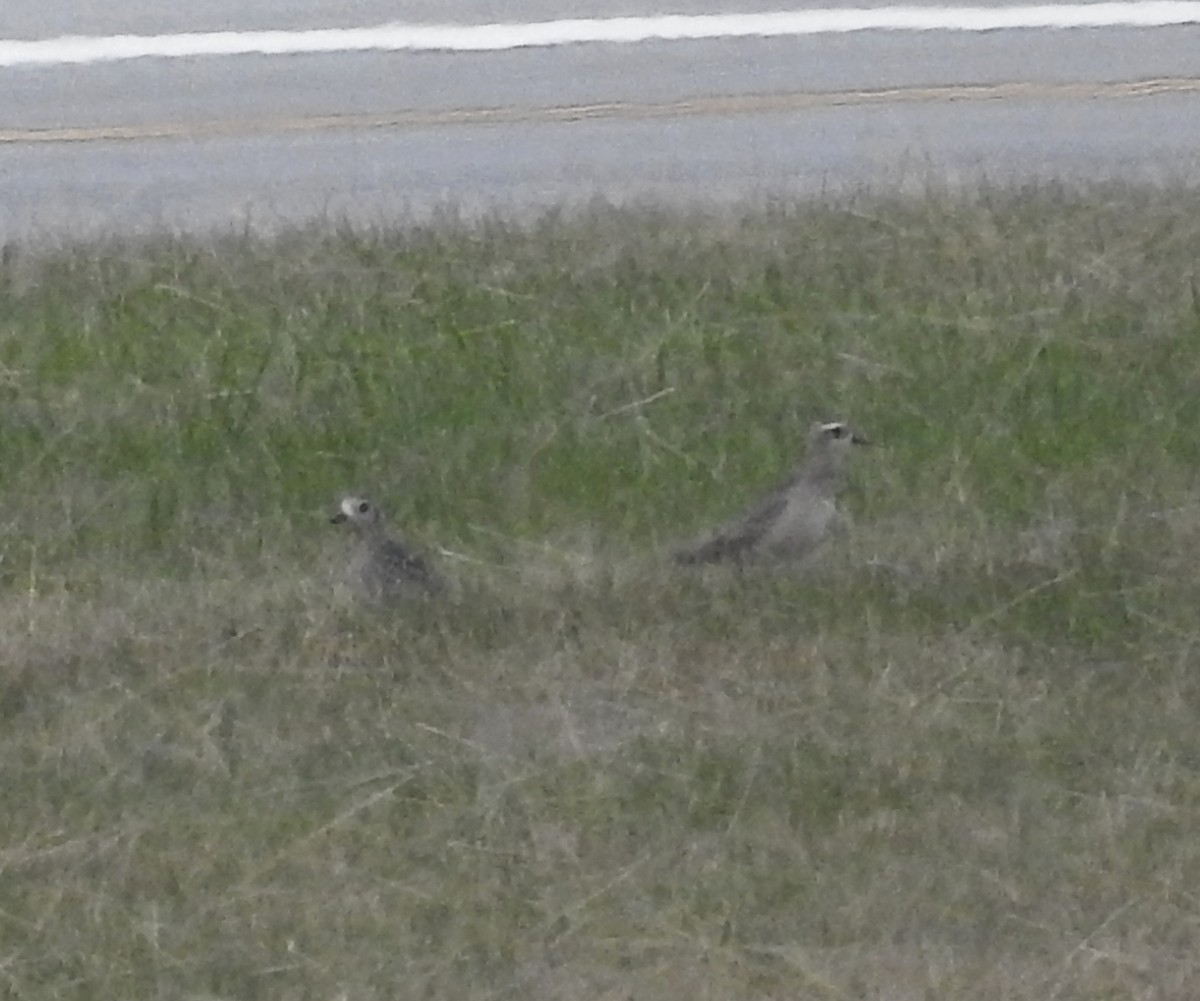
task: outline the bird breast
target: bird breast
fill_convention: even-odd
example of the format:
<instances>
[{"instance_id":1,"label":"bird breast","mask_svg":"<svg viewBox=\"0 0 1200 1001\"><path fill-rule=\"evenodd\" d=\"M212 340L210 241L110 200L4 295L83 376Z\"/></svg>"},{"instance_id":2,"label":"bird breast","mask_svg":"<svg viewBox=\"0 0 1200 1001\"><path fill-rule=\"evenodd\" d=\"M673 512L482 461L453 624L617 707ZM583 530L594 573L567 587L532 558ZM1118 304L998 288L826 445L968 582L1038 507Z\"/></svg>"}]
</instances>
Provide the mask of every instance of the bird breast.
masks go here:
<instances>
[{"instance_id":1,"label":"bird breast","mask_svg":"<svg viewBox=\"0 0 1200 1001\"><path fill-rule=\"evenodd\" d=\"M831 531L838 517L837 505L829 498L814 497L810 493L790 496L783 509L765 533L760 547L778 556L793 558L802 557L816 548Z\"/></svg>"}]
</instances>

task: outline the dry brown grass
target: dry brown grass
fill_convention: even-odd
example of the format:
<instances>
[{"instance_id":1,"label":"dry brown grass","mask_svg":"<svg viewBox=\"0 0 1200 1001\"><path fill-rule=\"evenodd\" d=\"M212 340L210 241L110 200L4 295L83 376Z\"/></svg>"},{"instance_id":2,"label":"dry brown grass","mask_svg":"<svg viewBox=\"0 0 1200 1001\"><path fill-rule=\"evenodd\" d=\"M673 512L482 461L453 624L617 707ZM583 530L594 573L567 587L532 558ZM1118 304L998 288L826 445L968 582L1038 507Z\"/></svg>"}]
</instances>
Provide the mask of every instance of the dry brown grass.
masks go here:
<instances>
[{"instance_id":1,"label":"dry brown grass","mask_svg":"<svg viewBox=\"0 0 1200 1001\"><path fill-rule=\"evenodd\" d=\"M738 222L605 216L467 233L298 235L273 246L168 244L19 264L40 280L5 287L4 561L0 563L0 760L6 766L0 860L0 983L11 998L722 998L1064 1001L1191 998L1200 979L1200 754L1197 650L1197 310L1186 282L1200 238L1192 193L1046 191L751 213ZM787 465L808 418L850 415L884 444L860 461L849 502L856 526L803 575L777 570L678 572L661 557L671 543L728 514ZM343 487L369 485L453 578L440 602L362 608L335 586L345 538L321 532L323 506Z\"/></svg>"}]
</instances>

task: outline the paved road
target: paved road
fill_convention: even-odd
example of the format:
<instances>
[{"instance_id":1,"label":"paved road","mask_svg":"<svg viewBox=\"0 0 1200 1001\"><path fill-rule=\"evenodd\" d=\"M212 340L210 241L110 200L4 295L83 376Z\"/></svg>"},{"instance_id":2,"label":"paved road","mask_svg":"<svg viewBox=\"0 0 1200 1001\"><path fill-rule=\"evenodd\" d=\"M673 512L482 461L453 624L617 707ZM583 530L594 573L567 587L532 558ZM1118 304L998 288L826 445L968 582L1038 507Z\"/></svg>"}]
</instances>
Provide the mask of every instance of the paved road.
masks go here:
<instances>
[{"instance_id":1,"label":"paved road","mask_svg":"<svg viewBox=\"0 0 1200 1001\"><path fill-rule=\"evenodd\" d=\"M1196 179L1200 172L1200 27L1183 28L904 34L875 32L838 36L574 46L489 53L365 53L278 57L242 56L0 69L0 84L12 97L0 106L0 241L29 236L71 237L162 226L194 230L292 222L323 215L377 221L453 204L465 211L514 210L592 198L720 202L769 193L808 193L851 186L1038 177ZM373 24L389 20L447 20L441 4L359 0L349 21L335 5L269 0L245 15L219 0L190 6L186 15L153 0L124 3L77 18L67 4L4 0L0 36L43 39L65 31L94 33ZM619 13L610 1L522 4L521 15ZM511 5L474 0L452 8L468 24L511 15ZM628 2L620 11L645 14L648 4ZM744 1L722 9L770 9Z\"/></svg>"},{"instance_id":2,"label":"paved road","mask_svg":"<svg viewBox=\"0 0 1200 1001\"><path fill-rule=\"evenodd\" d=\"M872 6L863 0L352 0L253 0L193 0L185 4L165 3L161 0L123 0L111 3L84 3L79 0L5 0L0 9L0 38L48 38L64 35L144 34L230 30L305 29L324 27L370 26L390 22L473 24L586 17L648 16L665 13L711 13ZM972 0L976 6L1005 6L1021 0Z\"/></svg>"}]
</instances>

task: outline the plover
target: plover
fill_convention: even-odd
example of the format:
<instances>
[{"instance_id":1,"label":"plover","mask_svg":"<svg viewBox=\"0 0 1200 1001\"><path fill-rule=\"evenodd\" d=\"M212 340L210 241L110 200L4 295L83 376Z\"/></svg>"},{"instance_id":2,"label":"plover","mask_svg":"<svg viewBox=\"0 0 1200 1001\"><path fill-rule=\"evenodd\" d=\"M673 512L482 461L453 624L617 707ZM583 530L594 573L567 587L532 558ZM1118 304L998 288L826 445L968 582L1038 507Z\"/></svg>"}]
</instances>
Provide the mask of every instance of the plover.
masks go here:
<instances>
[{"instance_id":1,"label":"plover","mask_svg":"<svg viewBox=\"0 0 1200 1001\"><path fill-rule=\"evenodd\" d=\"M806 455L788 480L762 500L702 540L676 553L675 560L682 565L743 560L762 557L798 561L812 554L828 536L842 517L835 502L844 484L846 459L852 445L868 443L866 439L844 423L835 421L815 424L808 430Z\"/></svg>"},{"instance_id":2,"label":"plover","mask_svg":"<svg viewBox=\"0 0 1200 1001\"><path fill-rule=\"evenodd\" d=\"M341 500L338 510L329 521L334 524L348 523L358 531L359 545L350 565L350 580L372 599L379 600L419 593L431 593L441 589L442 581L424 557L406 545L388 536L383 514L376 504L363 497L346 495Z\"/></svg>"}]
</instances>

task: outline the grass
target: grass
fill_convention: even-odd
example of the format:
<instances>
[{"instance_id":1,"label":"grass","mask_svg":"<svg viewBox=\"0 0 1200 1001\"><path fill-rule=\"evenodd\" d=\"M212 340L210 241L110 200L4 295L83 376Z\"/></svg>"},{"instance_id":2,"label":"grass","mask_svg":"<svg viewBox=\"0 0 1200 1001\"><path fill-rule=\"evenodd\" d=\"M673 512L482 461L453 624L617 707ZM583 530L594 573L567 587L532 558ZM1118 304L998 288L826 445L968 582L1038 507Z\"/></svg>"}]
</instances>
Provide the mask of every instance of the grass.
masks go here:
<instances>
[{"instance_id":1,"label":"grass","mask_svg":"<svg viewBox=\"0 0 1200 1001\"><path fill-rule=\"evenodd\" d=\"M9 246L0 260L0 756L0 983L11 998L568 998L1061 999L1190 998L1200 977L1200 676L1197 672L1200 527L1200 195L1187 189L1041 187L763 206L717 215L595 209L522 223L299 231L273 239L115 241L48 252ZM662 554L736 509L788 467L811 419L846 416L881 444L859 456L847 502L856 526L805 572L675 573ZM388 611L359 607L335 586L346 540L324 522L343 488L370 491L454 579L444 601Z\"/></svg>"}]
</instances>

